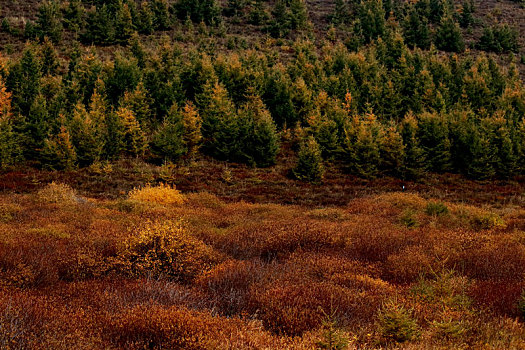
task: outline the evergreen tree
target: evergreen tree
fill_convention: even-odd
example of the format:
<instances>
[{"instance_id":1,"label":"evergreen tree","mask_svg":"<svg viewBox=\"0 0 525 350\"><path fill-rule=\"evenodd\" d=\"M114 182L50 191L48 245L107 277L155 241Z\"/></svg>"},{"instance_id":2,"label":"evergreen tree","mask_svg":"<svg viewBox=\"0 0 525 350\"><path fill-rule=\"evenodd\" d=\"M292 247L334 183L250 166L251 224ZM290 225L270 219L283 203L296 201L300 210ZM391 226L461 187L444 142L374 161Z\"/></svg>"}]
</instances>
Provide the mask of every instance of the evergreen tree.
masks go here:
<instances>
[{"instance_id":1,"label":"evergreen tree","mask_svg":"<svg viewBox=\"0 0 525 350\"><path fill-rule=\"evenodd\" d=\"M473 15L475 11L475 6L473 0L468 0L463 3L463 4L460 15L459 16L459 23L461 27L466 28L471 26L474 22L474 17Z\"/></svg>"},{"instance_id":2,"label":"evergreen tree","mask_svg":"<svg viewBox=\"0 0 525 350\"><path fill-rule=\"evenodd\" d=\"M104 5L98 6L87 12L85 29L82 35L83 40L89 43L93 43L101 45L109 45L115 43L116 38L116 34L114 22L114 15L106 4L102 4Z\"/></svg>"},{"instance_id":3,"label":"evergreen tree","mask_svg":"<svg viewBox=\"0 0 525 350\"><path fill-rule=\"evenodd\" d=\"M206 86L201 96L198 100L200 100L202 120L202 131L203 141L202 150L206 153L218 159L225 160L231 160L232 156L237 153L239 138L239 131L234 106L228 96L226 89L217 82L213 83L209 82Z\"/></svg>"},{"instance_id":4,"label":"evergreen tree","mask_svg":"<svg viewBox=\"0 0 525 350\"><path fill-rule=\"evenodd\" d=\"M187 102L184 107L182 111L182 120L184 129L183 132L183 139L185 146L187 150L187 154L190 159L196 155L202 139L201 128L202 124L202 120L197 110L191 102Z\"/></svg>"},{"instance_id":5,"label":"evergreen tree","mask_svg":"<svg viewBox=\"0 0 525 350\"><path fill-rule=\"evenodd\" d=\"M178 160L187 150L184 141L184 123L183 116L177 105L173 105L168 115L153 137L151 144L152 151L159 159L174 161Z\"/></svg>"},{"instance_id":6,"label":"evergreen tree","mask_svg":"<svg viewBox=\"0 0 525 350\"><path fill-rule=\"evenodd\" d=\"M425 169L424 165L425 161L423 149L419 146L419 141L417 137L418 131L418 123L416 118L412 114L408 114L403 120L400 127L404 148L404 154L403 165L401 174L403 178L410 179L414 179L420 177Z\"/></svg>"},{"instance_id":7,"label":"evergreen tree","mask_svg":"<svg viewBox=\"0 0 525 350\"><path fill-rule=\"evenodd\" d=\"M423 150L428 167L432 171L441 172L450 171L451 157L450 149L451 145L449 137L449 130L446 120L443 116L436 113L424 113L418 117L418 137L421 147Z\"/></svg>"},{"instance_id":8,"label":"evergreen tree","mask_svg":"<svg viewBox=\"0 0 525 350\"><path fill-rule=\"evenodd\" d=\"M49 37L52 41L56 43L60 42L62 35L63 30L62 21L62 17L59 3L54 1L44 1L40 6L38 10L38 16L36 22L35 31L38 37L42 40L46 37Z\"/></svg>"},{"instance_id":9,"label":"evergreen tree","mask_svg":"<svg viewBox=\"0 0 525 350\"><path fill-rule=\"evenodd\" d=\"M40 52L42 67L41 71L43 75L52 75L50 76L56 75L58 69L60 64L59 63L58 55L52 43L46 37L42 46Z\"/></svg>"},{"instance_id":10,"label":"evergreen tree","mask_svg":"<svg viewBox=\"0 0 525 350\"><path fill-rule=\"evenodd\" d=\"M175 8L177 16L180 20L185 20L186 18L190 18L192 22L197 23L203 22L207 25L219 25L221 22L221 8L216 0L178 0L175 4Z\"/></svg>"},{"instance_id":11,"label":"evergreen tree","mask_svg":"<svg viewBox=\"0 0 525 350\"><path fill-rule=\"evenodd\" d=\"M242 14L247 5L247 0L228 0L226 8L224 10L225 15L231 17L238 17L236 18L242 17Z\"/></svg>"},{"instance_id":12,"label":"evergreen tree","mask_svg":"<svg viewBox=\"0 0 525 350\"><path fill-rule=\"evenodd\" d=\"M418 14L416 10L411 10L404 20L403 25L405 43L411 47L418 47L424 49L429 49L431 41L430 38L430 32L426 18L422 17Z\"/></svg>"},{"instance_id":13,"label":"evergreen tree","mask_svg":"<svg viewBox=\"0 0 525 350\"><path fill-rule=\"evenodd\" d=\"M136 88L131 92L126 92L123 97L121 102L121 106L130 109L134 114L137 120L143 128L147 129L154 125L156 121L154 118L154 115L150 107L152 102L148 95L143 83L139 82Z\"/></svg>"},{"instance_id":14,"label":"evergreen tree","mask_svg":"<svg viewBox=\"0 0 525 350\"><path fill-rule=\"evenodd\" d=\"M333 14L332 15L331 22L335 25L347 24L349 22L350 18L350 13L348 5L347 0L335 0L335 9Z\"/></svg>"},{"instance_id":15,"label":"evergreen tree","mask_svg":"<svg viewBox=\"0 0 525 350\"><path fill-rule=\"evenodd\" d=\"M359 37L363 44L367 44L376 39L384 34L386 26L386 20L385 22L386 15L383 7L382 0L363 0L357 7L357 19L354 25L354 33Z\"/></svg>"},{"instance_id":16,"label":"evergreen tree","mask_svg":"<svg viewBox=\"0 0 525 350\"><path fill-rule=\"evenodd\" d=\"M44 167L54 170L73 170L76 166L76 155L74 147L71 141L69 132L66 126L62 125L58 133L45 140L44 147L42 151L42 163Z\"/></svg>"},{"instance_id":17,"label":"evergreen tree","mask_svg":"<svg viewBox=\"0 0 525 350\"><path fill-rule=\"evenodd\" d=\"M77 33L84 27L85 23L85 10L81 0L69 0L64 10L64 23L66 28L76 33Z\"/></svg>"},{"instance_id":18,"label":"evergreen tree","mask_svg":"<svg viewBox=\"0 0 525 350\"><path fill-rule=\"evenodd\" d=\"M168 4L166 0L150 0L150 4L151 12L153 15L153 28L156 30L165 30L170 29L171 23Z\"/></svg>"},{"instance_id":19,"label":"evergreen tree","mask_svg":"<svg viewBox=\"0 0 525 350\"><path fill-rule=\"evenodd\" d=\"M519 51L518 32L510 27L506 24L499 26L484 27L483 34L477 43L477 47L482 50L495 52L500 53L517 52Z\"/></svg>"},{"instance_id":20,"label":"evergreen tree","mask_svg":"<svg viewBox=\"0 0 525 350\"><path fill-rule=\"evenodd\" d=\"M4 169L9 166L16 164L21 158L21 152L20 147L18 142L19 138L13 128L11 120L5 117L0 117L0 169Z\"/></svg>"},{"instance_id":21,"label":"evergreen tree","mask_svg":"<svg viewBox=\"0 0 525 350\"><path fill-rule=\"evenodd\" d=\"M290 12L290 23L291 29L303 29L307 26L308 14L307 6L305 0L289 0L290 4L289 6Z\"/></svg>"},{"instance_id":22,"label":"evergreen tree","mask_svg":"<svg viewBox=\"0 0 525 350\"><path fill-rule=\"evenodd\" d=\"M47 102L45 98L41 95L38 95L35 99L27 115L23 120L20 126L21 128L21 132L24 136L23 149L25 158L33 160L38 159L40 152L44 146L44 142L48 135L52 130L52 121L49 114Z\"/></svg>"},{"instance_id":23,"label":"evergreen tree","mask_svg":"<svg viewBox=\"0 0 525 350\"><path fill-rule=\"evenodd\" d=\"M277 0L272 11L272 15L273 19L270 24L269 31L272 36L277 38L286 36L289 32L291 28L291 15L287 6L286 5L286 0Z\"/></svg>"},{"instance_id":24,"label":"evergreen tree","mask_svg":"<svg viewBox=\"0 0 525 350\"><path fill-rule=\"evenodd\" d=\"M91 115L95 116L96 112L89 113L80 102L75 108L72 119L70 123L71 139L76 153L79 166L82 167L88 166L98 160L100 160L103 153L105 143L103 125L100 125L91 119Z\"/></svg>"},{"instance_id":25,"label":"evergreen tree","mask_svg":"<svg viewBox=\"0 0 525 350\"><path fill-rule=\"evenodd\" d=\"M120 42L125 42L131 37L134 32L134 28L132 20L132 16L128 4L120 2L118 4L115 21L115 35L116 39Z\"/></svg>"},{"instance_id":26,"label":"evergreen tree","mask_svg":"<svg viewBox=\"0 0 525 350\"><path fill-rule=\"evenodd\" d=\"M299 150L297 163L292 172L293 176L297 179L314 183L318 183L322 181L325 171L320 149L314 137L310 136L302 142Z\"/></svg>"},{"instance_id":27,"label":"evergreen tree","mask_svg":"<svg viewBox=\"0 0 525 350\"><path fill-rule=\"evenodd\" d=\"M254 0L251 10L249 14L249 21L251 24L258 25L264 24L268 19L268 15L264 7L264 0Z\"/></svg>"},{"instance_id":28,"label":"evergreen tree","mask_svg":"<svg viewBox=\"0 0 525 350\"><path fill-rule=\"evenodd\" d=\"M402 136L399 132L397 127L393 124L390 124L386 129L382 138L380 147L381 169L386 173L390 175L397 176L402 175L405 158L405 147Z\"/></svg>"},{"instance_id":29,"label":"evergreen tree","mask_svg":"<svg viewBox=\"0 0 525 350\"><path fill-rule=\"evenodd\" d=\"M33 48L29 46L24 50L21 60L14 65L9 71L6 82L7 89L12 92L13 105L16 111L23 115L27 115L36 97L39 95L40 91L41 65Z\"/></svg>"},{"instance_id":30,"label":"evergreen tree","mask_svg":"<svg viewBox=\"0 0 525 350\"><path fill-rule=\"evenodd\" d=\"M267 167L275 163L277 153L279 149L279 143L275 125L268 110L265 107L260 97L251 92L247 101L238 112L238 116L237 127L239 131L240 140L239 145L235 151L238 154L234 156L234 160L245 163L262 167Z\"/></svg>"},{"instance_id":31,"label":"evergreen tree","mask_svg":"<svg viewBox=\"0 0 525 350\"><path fill-rule=\"evenodd\" d=\"M278 127L293 126L297 124L298 120L297 112L292 100L291 82L290 78L284 70L284 67L282 70L278 67L268 79L264 91L265 91L262 97L265 104L269 110Z\"/></svg>"},{"instance_id":32,"label":"evergreen tree","mask_svg":"<svg viewBox=\"0 0 525 350\"><path fill-rule=\"evenodd\" d=\"M145 34L149 34L153 33L154 27L154 16L151 10L151 7L148 2L144 1L141 4L138 16L137 28L139 32Z\"/></svg>"},{"instance_id":33,"label":"evergreen tree","mask_svg":"<svg viewBox=\"0 0 525 350\"><path fill-rule=\"evenodd\" d=\"M11 93L7 91L7 90L0 75L0 169L4 169L8 166L13 165L20 159L20 149L18 143L18 138L12 127L13 118L11 110Z\"/></svg>"},{"instance_id":34,"label":"evergreen tree","mask_svg":"<svg viewBox=\"0 0 525 350\"><path fill-rule=\"evenodd\" d=\"M141 71L138 67L136 60L133 58L127 58L120 55L116 55L113 66L110 66L105 81L105 91L109 101L114 105L116 105L125 92L134 90L137 86L140 80Z\"/></svg>"},{"instance_id":35,"label":"evergreen tree","mask_svg":"<svg viewBox=\"0 0 525 350\"><path fill-rule=\"evenodd\" d=\"M146 148L146 141L145 136L143 132L140 127L140 125L136 119L133 112L129 109L121 107L115 112L117 117L120 125L122 126L123 148L126 154L134 156L139 157L143 156Z\"/></svg>"},{"instance_id":36,"label":"evergreen tree","mask_svg":"<svg viewBox=\"0 0 525 350\"><path fill-rule=\"evenodd\" d=\"M452 52L461 52L464 50L465 46L462 34L460 29L451 16L448 16L442 20L440 25L436 33L435 42L436 47L441 50Z\"/></svg>"},{"instance_id":37,"label":"evergreen tree","mask_svg":"<svg viewBox=\"0 0 525 350\"><path fill-rule=\"evenodd\" d=\"M345 148L345 162L349 171L354 174L366 178L374 178L378 173L380 162L380 140L382 139L381 128L377 121L376 117L369 112L365 117L361 117L356 116L348 123L346 131Z\"/></svg>"}]
</instances>

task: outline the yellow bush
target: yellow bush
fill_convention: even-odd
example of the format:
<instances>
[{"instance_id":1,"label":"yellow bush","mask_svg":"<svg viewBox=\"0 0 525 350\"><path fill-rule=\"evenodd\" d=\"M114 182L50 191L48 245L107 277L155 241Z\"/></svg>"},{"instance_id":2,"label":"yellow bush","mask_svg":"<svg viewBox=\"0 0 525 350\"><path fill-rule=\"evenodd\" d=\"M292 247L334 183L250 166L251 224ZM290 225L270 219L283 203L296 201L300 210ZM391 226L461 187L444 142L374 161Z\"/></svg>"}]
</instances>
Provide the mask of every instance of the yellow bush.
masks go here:
<instances>
[{"instance_id":1,"label":"yellow bush","mask_svg":"<svg viewBox=\"0 0 525 350\"><path fill-rule=\"evenodd\" d=\"M129 192L129 199L135 201L153 203L157 204L172 205L181 205L184 201L184 196L173 186L162 184L155 186L147 185L142 188L136 188Z\"/></svg>"},{"instance_id":2,"label":"yellow bush","mask_svg":"<svg viewBox=\"0 0 525 350\"><path fill-rule=\"evenodd\" d=\"M150 275L154 277L165 277L182 281L191 279L210 268L218 259L218 254L200 240L194 237L185 230L180 222L167 221L161 222L154 222L148 221L136 229L135 233L126 241L125 250L121 256L123 267L128 273L134 276Z\"/></svg>"},{"instance_id":3,"label":"yellow bush","mask_svg":"<svg viewBox=\"0 0 525 350\"><path fill-rule=\"evenodd\" d=\"M77 198L73 189L67 184L51 182L43 188L38 191L36 195L38 200L42 202L48 203L67 204L73 204L77 202Z\"/></svg>"}]
</instances>

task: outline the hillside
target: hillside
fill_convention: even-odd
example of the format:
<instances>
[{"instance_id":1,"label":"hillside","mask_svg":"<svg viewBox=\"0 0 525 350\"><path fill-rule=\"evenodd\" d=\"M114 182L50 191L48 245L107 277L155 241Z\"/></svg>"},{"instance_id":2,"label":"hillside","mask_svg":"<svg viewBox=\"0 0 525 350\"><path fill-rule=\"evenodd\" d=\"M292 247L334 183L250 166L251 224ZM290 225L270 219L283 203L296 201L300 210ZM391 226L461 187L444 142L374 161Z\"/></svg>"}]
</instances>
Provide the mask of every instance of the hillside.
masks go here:
<instances>
[{"instance_id":1,"label":"hillside","mask_svg":"<svg viewBox=\"0 0 525 350\"><path fill-rule=\"evenodd\" d=\"M519 0L144 0L0 0L0 349L389 349L525 349L525 33L525 4Z\"/></svg>"}]
</instances>

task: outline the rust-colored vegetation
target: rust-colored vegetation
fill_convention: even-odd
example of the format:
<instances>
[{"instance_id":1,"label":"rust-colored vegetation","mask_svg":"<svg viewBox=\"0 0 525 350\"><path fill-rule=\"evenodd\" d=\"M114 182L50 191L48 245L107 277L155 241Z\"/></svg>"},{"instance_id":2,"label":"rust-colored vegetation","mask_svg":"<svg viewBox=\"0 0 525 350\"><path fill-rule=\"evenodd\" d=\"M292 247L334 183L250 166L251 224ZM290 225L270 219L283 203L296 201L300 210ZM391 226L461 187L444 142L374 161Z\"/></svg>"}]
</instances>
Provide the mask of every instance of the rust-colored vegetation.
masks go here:
<instances>
[{"instance_id":1,"label":"rust-colored vegetation","mask_svg":"<svg viewBox=\"0 0 525 350\"><path fill-rule=\"evenodd\" d=\"M485 208L423 198L415 193L390 193L355 199L344 206L320 208L272 204L227 203L206 192L182 194L171 186L145 187L115 200L87 199L65 184L51 183L30 194L1 194L0 198L0 347L42 349L162 348L185 349L307 349L343 346L350 349L404 346L408 348L449 348L461 344L475 348L524 348L523 301L525 267L524 210L519 207Z\"/></svg>"}]
</instances>

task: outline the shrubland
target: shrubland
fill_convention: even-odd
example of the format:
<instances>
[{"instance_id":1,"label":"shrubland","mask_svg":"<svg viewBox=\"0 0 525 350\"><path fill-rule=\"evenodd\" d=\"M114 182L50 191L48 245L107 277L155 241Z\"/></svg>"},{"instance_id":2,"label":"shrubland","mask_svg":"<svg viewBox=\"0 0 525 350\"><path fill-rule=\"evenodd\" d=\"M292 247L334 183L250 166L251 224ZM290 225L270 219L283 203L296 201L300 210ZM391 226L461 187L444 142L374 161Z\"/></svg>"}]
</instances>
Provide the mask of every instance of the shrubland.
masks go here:
<instances>
[{"instance_id":1,"label":"shrubland","mask_svg":"<svg viewBox=\"0 0 525 350\"><path fill-rule=\"evenodd\" d=\"M525 253L523 237L523 208L509 205L497 207L465 204L423 197L414 192L393 192L366 196L336 207L321 207L224 201L209 193L181 193L171 185L151 185L133 190L121 199L95 199L84 197L63 183L52 183L32 193L0 195L0 233L0 341L6 348L186 348L205 349L228 348L322 349L328 344L357 348L397 347L422 348L451 347L461 344L472 347L519 348L524 346L523 306ZM407 226L401 219L408 209L418 225ZM140 199L141 205L122 206L122 202Z\"/></svg>"}]
</instances>

